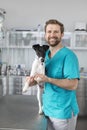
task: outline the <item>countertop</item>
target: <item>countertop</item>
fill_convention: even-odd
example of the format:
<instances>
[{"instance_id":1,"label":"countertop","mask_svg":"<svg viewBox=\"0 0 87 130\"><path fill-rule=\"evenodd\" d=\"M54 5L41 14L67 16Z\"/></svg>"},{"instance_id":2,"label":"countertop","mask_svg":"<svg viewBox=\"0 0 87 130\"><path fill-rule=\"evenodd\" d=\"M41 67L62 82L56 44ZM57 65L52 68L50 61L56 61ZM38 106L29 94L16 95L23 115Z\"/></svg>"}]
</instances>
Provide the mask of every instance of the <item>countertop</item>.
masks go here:
<instances>
[{"instance_id":1,"label":"countertop","mask_svg":"<svg viewBox=\"0 0 87 130\"><path fill-rule=\"evenodd\" d=\"M0 130L16 130L14 129L21 130L19 129L24 130L46 130L46 119L44 115L39 115L38 112L38 104L36 96L30 95L13 95L9 96L10 95L2 97L0 99Z\"/></svg>"}]
</instances>

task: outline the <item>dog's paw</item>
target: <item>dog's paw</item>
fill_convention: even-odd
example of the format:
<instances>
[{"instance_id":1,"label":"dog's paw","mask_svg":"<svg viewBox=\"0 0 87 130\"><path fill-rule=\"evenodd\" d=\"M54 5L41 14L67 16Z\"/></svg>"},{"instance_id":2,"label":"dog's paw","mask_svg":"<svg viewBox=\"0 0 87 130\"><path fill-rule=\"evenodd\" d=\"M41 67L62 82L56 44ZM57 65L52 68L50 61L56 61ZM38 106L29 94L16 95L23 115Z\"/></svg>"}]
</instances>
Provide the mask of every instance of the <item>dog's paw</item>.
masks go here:
<instances>
[{"instance_id":1,"label":"dog's paw","mask_svg":"<svg viewBox=\"0 0 87 130\"><path fill-rule=\"evenodd\" d=\"M43 113L42 108L40 111L39 109L39 114L42 115Z\"/></svg>"},{"instance_id":2,"label":"dog's paw","mask_svg":"<svg viewBox=\"0 0 87 130\"><path fill-rule=\"evenodd\" d=\"M41 82L41 78L39 77L33 79L39 84Z\"/></svg>"},{"instance_id":3,"label":"dog's paw","mask_svg":"<svg viewBox=\"0 0 87 130\"><path fill-rule=\"evenodd\" d=\"M40 115L43 115L43 112L39 112Z\"/></svg>"},{"instance_id":4,"label":"dog's paw","mask_svg":"<svg viewBox=\"0 0 87 130\"><path fill-rule=\"evenodd\" d=\"M26 82L22 90L23 93L26 92L29 86L28 82Z\"/></svg>"}]
</instances>

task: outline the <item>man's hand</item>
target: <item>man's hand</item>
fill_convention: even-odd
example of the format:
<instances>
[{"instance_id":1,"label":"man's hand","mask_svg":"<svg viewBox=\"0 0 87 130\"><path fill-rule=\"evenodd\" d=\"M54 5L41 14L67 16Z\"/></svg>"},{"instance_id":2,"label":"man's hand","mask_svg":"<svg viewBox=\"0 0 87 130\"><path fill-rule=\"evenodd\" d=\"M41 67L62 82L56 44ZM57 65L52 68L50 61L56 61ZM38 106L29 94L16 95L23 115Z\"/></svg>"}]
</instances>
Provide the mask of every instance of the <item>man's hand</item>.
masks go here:
<instances>
[{"instance_id":1,"label":"man's hand","mask_svg":"<svg viewBox=\"0 0 87 130\"><path fill-rule=\"evenodd\" d=\"M38 82L39 83L44 82L42 83L47 82L48 82L48 77L45 75L41 74L37 74L34 76L34 80ZM39 79L41 80L38 80Z\"/></svg>"},{"instance_id":2,"label":"man's hand","mask_svg":"<svg viewBox=\"0 0 87 130\"><path fill-rule=\"evenodd\" d=\"M33 86L37 84L37 82L35 81L33 76L30 76L26 77L26 82L28 82L29 86Z\"/></svg>"}]
</instances>

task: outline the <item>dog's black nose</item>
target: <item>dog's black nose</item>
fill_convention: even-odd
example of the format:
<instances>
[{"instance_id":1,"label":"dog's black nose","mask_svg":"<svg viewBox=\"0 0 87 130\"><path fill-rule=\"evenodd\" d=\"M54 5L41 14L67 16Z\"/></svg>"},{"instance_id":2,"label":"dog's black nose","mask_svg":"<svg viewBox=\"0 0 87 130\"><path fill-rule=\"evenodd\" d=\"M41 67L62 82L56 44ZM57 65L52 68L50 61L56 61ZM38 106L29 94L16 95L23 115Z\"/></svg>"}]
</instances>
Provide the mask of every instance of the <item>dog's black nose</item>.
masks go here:
<instances>
[{"instance_id":1,"label":"dog's black nose","mask_svg":"<svg viewBox=\"0 0 87 130\"><path fill-rule=\"evenodd\" d=\"M44 58L41 58L41 62L44 62Z\"/></svg>"}]
</instances>

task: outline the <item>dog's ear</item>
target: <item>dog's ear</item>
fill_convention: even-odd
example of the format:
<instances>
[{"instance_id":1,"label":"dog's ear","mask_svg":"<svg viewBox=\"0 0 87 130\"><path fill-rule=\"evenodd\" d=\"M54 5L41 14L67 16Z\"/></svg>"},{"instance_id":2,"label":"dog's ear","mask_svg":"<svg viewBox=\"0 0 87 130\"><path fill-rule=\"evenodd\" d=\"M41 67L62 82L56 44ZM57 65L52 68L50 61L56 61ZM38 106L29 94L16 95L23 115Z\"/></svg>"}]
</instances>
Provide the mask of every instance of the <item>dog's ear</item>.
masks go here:
<instances>
[{"instance_id":1,"label":"dog's ear","mask_svg":"<svg viewBox=\"0 0 87 130\"><path fill-rule=\"evenodd\" d=\"M43 45L45 51L46 51L50 48L49 47L48 45Z\"/></svg>"},{"instance_id":2,"label":"dog's ear","mask_svg":"<svg viewBox=\"0 0 87 130\"><path fill-rule=\"evenodd\" d=\"M38 44L36 44L31 47L35 50L39 48L41 46Z\"/></svg>"}]
</instances>

